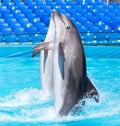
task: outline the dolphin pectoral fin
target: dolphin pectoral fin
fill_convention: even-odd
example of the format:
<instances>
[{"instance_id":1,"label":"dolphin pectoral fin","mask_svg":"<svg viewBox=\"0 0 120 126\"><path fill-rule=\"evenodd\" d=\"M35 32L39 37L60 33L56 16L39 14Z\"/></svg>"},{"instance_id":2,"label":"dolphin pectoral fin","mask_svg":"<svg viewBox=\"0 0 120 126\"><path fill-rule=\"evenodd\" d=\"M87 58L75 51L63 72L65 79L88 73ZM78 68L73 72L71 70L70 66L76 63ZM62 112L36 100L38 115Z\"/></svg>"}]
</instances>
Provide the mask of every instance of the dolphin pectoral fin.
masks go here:
<instances>
[{"instance_id":1,"label":"dolphin pectoral fin","mask_svg":"<svg viewBox=\"0 0 120 126\"><path fill-rule=\"evenodd\" d=\"M40 50L34 50L32 54L32 59L36 54L40 53Z\"/></svg>"},{"instance_id":2,"label":"dolphin pectoral fin","mask_svg":"<svg viewBox=\"0 0 120 126\"><path fill-rule=\"evenodd\" d=\"M33 50L40 49L38 50L42 50L47 49L45 50L53 49L54 45L54 42L43 42L39 44L34 47Z\"/></svg>"},{"instance_id":3,"label":"dolphin pectoral fin","mask_svg":"<svg viewBox=\"0 0 120 126\"><path fill-rule=\"evenodd\" d=\"M45 67L48 55L48 50L44 50L44 73L45 71Z\"/></svg>"},{"instance_id":4,"label":"dolphin pectoral fin","mask_svg":"<svg viewBox=\"0 0 120 126\"><path fill-rule=\"evenodd\" d=\"M33 48L33 52L32 56L33 58L36 54L40 53L41 50L45 50L45 52L49 50L52 50L54 46L54 43L52 42L44 42L38 45Z\"/></svg>"},{"instance_id":5,"label":"dolphin pectoral fin","mask_svg":"<svg viewBox=\"0 0 120 126\"><path fill-rule=\"evenodd\" d=\"M63 58L65 61L65 57L63 45L60 41L59 46L59 50L60 54Z\"/></svg>"},{"instance_id":6,"label":"dolphin pectoral fin","mask_svg":"<svg viewBox=\"0 0 120 126\"><path fill-rule=\"evenodd\" d=\"M88 77L87 80L87 90L86 97L88 98L92 98L97 102L99 102L99 95L97 90L92 83Z\"/></svg>"},{"instance_id":7,"label":"dolphin pectoral fin","mask_svg":"<svg viewBox=\"0 0 120 126\"><path fill-rule=\"evenodd\" d=\"M64 60L65 62L64 52L63 48L62 43L59 43L59 52L58 56L59 64L60 73L63 80L64 80Z\"/></svg>"}]
</instances>

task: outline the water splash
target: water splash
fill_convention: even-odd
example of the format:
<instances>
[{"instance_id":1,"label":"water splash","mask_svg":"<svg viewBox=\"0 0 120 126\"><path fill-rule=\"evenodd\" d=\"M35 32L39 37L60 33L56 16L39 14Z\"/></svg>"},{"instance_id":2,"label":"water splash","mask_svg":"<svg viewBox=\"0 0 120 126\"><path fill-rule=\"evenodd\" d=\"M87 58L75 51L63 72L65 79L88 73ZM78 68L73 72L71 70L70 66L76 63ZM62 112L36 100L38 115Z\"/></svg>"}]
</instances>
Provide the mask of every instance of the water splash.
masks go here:
<instances>
[{"instance_id":1,"label":"water splash","mask_svg":"<svg viewBox=\"0 0 120 126\"><path fill-rule=\"evenodd\" d=\"M11 95L3 97L0 97L0 122L8 121L23 122L38 122L47 123L65 122L81 120L100 118L105 118L116 114L116 115L120 113L120 104L117 104L118 101L118 95L110 92L102 92L100 95L100 101L99 103L95 103L93 99L87 99L86 102L85 106L82 108L82 112L80 108L81 108L81 102L77 102L79 103L76 105L78 107L78 111L74 114L71 114L71 112L68 116L60 118L59 118L55 116L53 96L49 97L45 97L44 93L40 90L36 88L25 88L27 89L20 90L17 92L15 92L11 93ZM113 101L112 99L114 99L114 103ZM117 98L115 101L116 96Z\"/></svg>"},{"instance_id":2,"label":"water splash","mask_svg":"<svg viewBox=\"0 0 120 126\"><path fill-rule=\"evenodd\" d=\"M37 104L44 103L47 99L48 101L48 97L47 97L44 95L42 90L40 90L32 88L25 88L27 89L20 90L17 92L13 92L9 95L4 97L0 97L0 107L17 107L25 105ZM50 100L50 97L49 98Z\"/></svg>"}]
</instances>

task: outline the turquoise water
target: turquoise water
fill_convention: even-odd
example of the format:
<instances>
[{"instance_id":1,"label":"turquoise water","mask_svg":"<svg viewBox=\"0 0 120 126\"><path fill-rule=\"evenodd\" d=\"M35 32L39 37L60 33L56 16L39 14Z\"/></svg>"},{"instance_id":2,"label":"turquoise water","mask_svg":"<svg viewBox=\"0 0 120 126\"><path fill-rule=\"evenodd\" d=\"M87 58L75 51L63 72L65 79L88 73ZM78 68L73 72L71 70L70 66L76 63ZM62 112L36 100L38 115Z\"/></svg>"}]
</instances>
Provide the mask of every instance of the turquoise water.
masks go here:
<instances>
[{"instance_id":1,"label":"turquoise water","mask_svg":"<svg viewBox=\"0 0 120 126\"><path fill-rule=\"evenodd\" d=\"M83 108L82 112L77 112L73 115L69 114L68 116L60 118L55 117L54 110L54 105L53 96L47 98L43 93L41 89L40 81L39 68L39 56L31 59L32 46L21 46L13 47L5 46L0 48L0 126L19 126L23 125L28 126L38 125L43 126L41 125L62 126L91 126L95 125L100 126L107 126L105 125L114 126L120 126L120 47L95 47L89 46L83 48L85 48L87 63L87 69L88 75L91 79L98 90L100 94L100 102L96 103L91 99L87 99L84 107ZM77 106L81 106L79 102Z\"/></svg>"}]
</instances>

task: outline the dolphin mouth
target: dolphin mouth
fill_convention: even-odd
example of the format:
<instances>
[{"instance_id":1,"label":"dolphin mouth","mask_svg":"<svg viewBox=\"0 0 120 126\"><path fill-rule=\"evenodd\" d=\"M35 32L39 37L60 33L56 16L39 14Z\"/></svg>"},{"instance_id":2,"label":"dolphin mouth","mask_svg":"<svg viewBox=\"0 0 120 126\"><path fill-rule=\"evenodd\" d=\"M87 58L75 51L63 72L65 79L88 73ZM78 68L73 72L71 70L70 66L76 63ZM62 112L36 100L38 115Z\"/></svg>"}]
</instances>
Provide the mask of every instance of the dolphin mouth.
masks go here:
<instances>
[{"instance_id":1,"label":"dolphin mouth","mask_svg":"<svg viewBox=\"0 0 120 126\"><path fill-rule=\"evenodd\" d=\"M55 22L55 17L56 17L61 20L64 25L65 23L63 19L62 14L60 14L57 10L53 10L53 18Z\"/></svg>"}]
</instances>

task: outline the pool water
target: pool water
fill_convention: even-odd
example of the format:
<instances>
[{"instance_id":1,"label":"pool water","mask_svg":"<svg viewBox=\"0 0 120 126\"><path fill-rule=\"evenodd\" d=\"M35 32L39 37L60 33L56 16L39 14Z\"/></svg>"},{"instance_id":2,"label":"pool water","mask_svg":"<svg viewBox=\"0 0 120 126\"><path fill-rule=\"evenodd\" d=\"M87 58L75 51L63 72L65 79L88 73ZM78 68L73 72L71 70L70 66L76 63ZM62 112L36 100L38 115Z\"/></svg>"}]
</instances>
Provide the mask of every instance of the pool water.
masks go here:
<instances>
[{"instance_id":1,"label":"pool water","mask_svg":"<svg viewBox=\"0 0 120 126\"><path fill-rule=\"evenodd\" d=\"M45 126L43 125L60 126L91 126L95 125L99 126L103 126L107 125L112 126L120 126L120 47L102 47L84 46L85 50L87 63L87 69L88 75L98 90L100 95L100 102L96 103L93 99L87 99L84 107L83 108L82 112L78 111L74 114L69 114L68 116L60 118L56 117L54 111L54 101L53 96L47 98L41 89L40 81L39 60L39 56L31 59L32 50L32 46L21 46L13 47L5 46L0 48L0 106L0 126L5 126L3 125L11 126L13 125L16 126L26 125L24 126L36 125ZM77 106L81 106L79 102Z\"/></svg>"}]
</instances>

